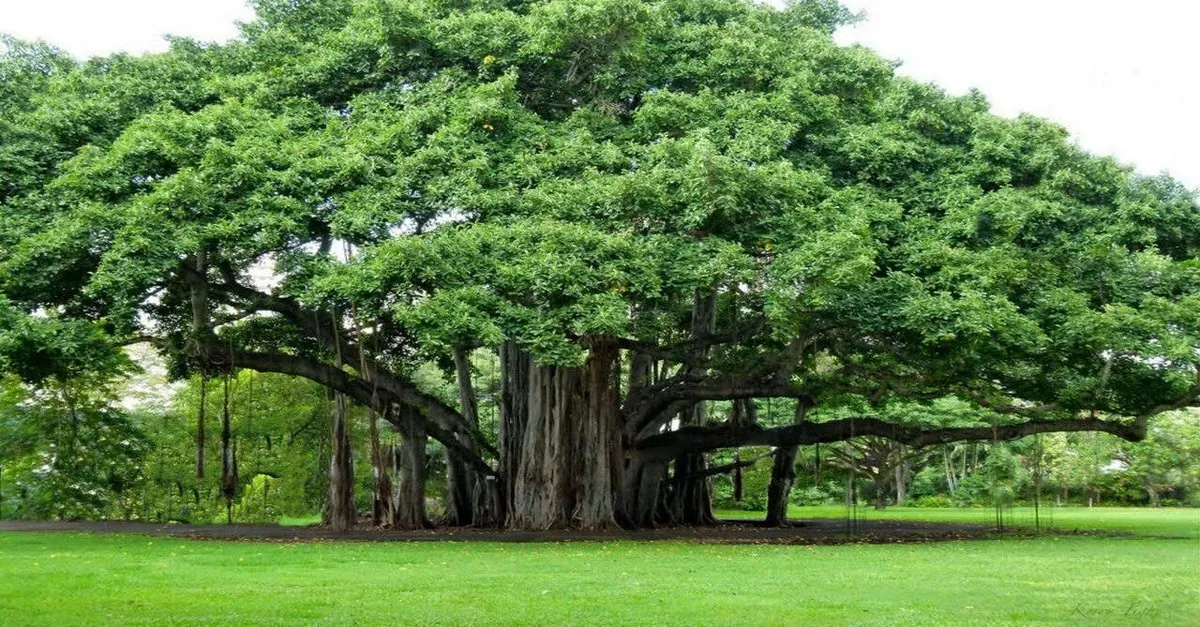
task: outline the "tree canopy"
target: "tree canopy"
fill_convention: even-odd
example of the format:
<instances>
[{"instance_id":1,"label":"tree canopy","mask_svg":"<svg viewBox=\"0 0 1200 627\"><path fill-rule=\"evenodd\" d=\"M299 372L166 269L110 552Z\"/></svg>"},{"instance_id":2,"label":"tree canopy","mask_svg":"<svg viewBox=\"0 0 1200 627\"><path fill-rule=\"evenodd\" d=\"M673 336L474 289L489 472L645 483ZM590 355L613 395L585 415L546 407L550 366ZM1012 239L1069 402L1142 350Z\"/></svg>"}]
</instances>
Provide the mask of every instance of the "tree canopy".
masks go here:
<instances>
[{"instance_id":1,"label":"tree canopy","mask_svg":"<svg viewBox=\"0 0 1200 627\"><path fill-rule=\"evenodd\" d=\"M861 47L835 45L831 34L854 16L830 0L796 0L779 9L745 0L261 0L239 39L219 45L175 39L168 53L75 61L48 47L7 40L0 73L0 366L32 382L85 369L117 368L120 345L149 341L170 360L174 374L214 376L239 368L307 377L379 414L406 434L427 433L445 446L473 487L469 518L532 527L634 525L691 518L687 483L705 474L701 452L753 444L785 448L872 434L916 446L966 439L1009 439L1044 431L1100 430L1139 441L1152 415L1194 404L1200 389L1200 214L1193 194L1168 176L1149 177L1075 147L1062 127L1034 117L998 118L980 93L957 96L895 74L895 64ZM456 356L479 347L500 353L504 414L496 431L481 428L471 405L469 367L460 398L448 400L422 385L415 371L432 360L453 372ZM705 411L707 401L796 398L795 424L767 424ZM897 409L947 398L975 407L975 418L950 425L913 422Z\"/></svg>"}]
</instances>

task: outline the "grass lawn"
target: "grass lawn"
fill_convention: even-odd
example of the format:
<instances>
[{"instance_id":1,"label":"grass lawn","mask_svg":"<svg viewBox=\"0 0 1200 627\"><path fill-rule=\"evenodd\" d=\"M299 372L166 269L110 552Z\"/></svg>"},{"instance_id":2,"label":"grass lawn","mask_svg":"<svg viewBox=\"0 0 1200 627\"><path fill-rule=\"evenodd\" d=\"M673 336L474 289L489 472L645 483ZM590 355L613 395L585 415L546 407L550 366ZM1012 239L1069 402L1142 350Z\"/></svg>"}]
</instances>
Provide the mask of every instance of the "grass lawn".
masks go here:
<instances>
[{"instance_id":1,"label":"grass lawn","mask_svg":"<svg viewBox=\"0 0 1200 627\"><path fill-rule=\"evenodd\" d=\"M850 624L1200 624L1200 539L1129 537L1054 537L917 544L820 546L699 545L678 542L531 544L465 543L283 543L195 541L128 535L0 533L0 625L141 624L383 624L794 624L808 622ZM1139 510L1150 522L1135 527L1154 530L1177 528L1158 511Z\"/></svg>"},{"instance_id":2,"label":"grass lawn","mask_svg":"<svg viewBox=\"0 0 1200 627\"><path fill-rule=\"evenodd\" d=\"M303 516L283 516L279 522L280 525L285 526L306 526L320 523L322 519L321 514L313 514L315 515Z\"/></svg>"},{"instance_id":3,"label":"grass lawn","mask_svg":"<svg viewBox=\"0 0 1200 627\"><path fill-rule=\"evenodd\" d=\"M1059 507L1041 509L1040 516L1042 527L1065 531L1084 530L1114 531L1154 537L1200 538L1200 508L1164 508L1094 507ZM878 512L870 507L859 507L858 512L859 519L930 521L994 524L995 512L989 508L890 508ZM789 507L789 517L796 519L815 518L845 518L847 509L843 506ZM1015 526L1034 527L1034 513L1032 508L1012 508L1011 518L1005 521ZM762 519L763 513L732 510L716 512L719 517L729 519L749 518Z\"/></svg>"}]
</instances>

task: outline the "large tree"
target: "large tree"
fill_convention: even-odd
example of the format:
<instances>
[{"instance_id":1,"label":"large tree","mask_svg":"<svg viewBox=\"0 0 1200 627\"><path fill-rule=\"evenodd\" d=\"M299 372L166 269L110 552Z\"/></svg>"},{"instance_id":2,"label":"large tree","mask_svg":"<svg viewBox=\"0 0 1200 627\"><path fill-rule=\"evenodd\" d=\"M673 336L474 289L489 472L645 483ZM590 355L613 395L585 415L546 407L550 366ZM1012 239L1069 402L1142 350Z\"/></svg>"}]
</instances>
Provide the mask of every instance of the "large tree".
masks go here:
<instances>
[{"instance_id":1,"label":"large tree","mask_svg":"<svg viewBox=\"0 0 1200 627\"><path fill-rule=\"evenodd\" d=\"M176 40L167 54L71 62L53 51L12 42L0 68L7 96L0 100L0 290L13 314L95 327L109 344L150 341L184 374L216 375L241 368L306 377L380 415L405 436L395 524L423 526L424 434L445 446L455 521L531 528L708 522L708 451L763 444L793 456L796 446L873 435L913 447L967 439L1010 439L1046 431L1104 431L1138 441L1151 415L1194 403L1200 388L1196 258L1200 218L1193 195L1169 178L1146 178L1073 147L1063 129L1042 119L994 117L980 94L957 97L895 75L893 64L860 47L839 47L831 35L850 15L829 0L796 1L778 9L743 0L425 0L261 0L239 39L220 46ZM481 347L499 353L501 374L498 431L480 428L464 354ZM949 397L981 409L977 423L951 427L898 421L888 407ZM793 424L766 426L743 414L725 421L705 409L712 400L797 398ZM416 366L433 360L459 376L459 403L448 403L415 379ZM776 486L788 485L788 463L779 463Z\"/></svg>"}]
</instances>

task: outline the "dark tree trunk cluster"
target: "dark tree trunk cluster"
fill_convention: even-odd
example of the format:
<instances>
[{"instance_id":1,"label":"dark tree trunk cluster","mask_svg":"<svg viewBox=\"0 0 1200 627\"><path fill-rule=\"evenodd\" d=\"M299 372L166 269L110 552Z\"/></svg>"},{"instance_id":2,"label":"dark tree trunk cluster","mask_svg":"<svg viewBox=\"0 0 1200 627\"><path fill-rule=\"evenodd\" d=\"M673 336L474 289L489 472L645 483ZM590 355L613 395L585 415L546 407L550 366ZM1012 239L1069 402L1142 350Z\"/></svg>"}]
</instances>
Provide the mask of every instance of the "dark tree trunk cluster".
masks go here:
<instances>
[{"instance_id":1,"label":"dark tree trunk cluster","mask_svg":"<svg viewBox=\"0 0 1200 627\"><path fill-rule=\"evenodd\" d=\"M447 490L442 524L505 527L520 529L644 527L713 524L710 478L718 473L736 472L753 461L712 468L707 457L711 451L752 446L771 446L773 458L766 523L784 525L798 446L853 440L879 442L881 450L917 451L948 442L1009 440L1037 433L1057 431L1104 431L1135 441L1145 436L1145 419L1128 422L1079 417L1015 422L988 427L924 429L863 416L816 422L805 420L805 411L815 402L813 392L788 380L791 375L776 364L763 364L760 372L739 378L710 371L709 347L718 342L715 293L698 293L693 301L690 339L673 350L600 334L576 338L587 353L582 365L541 364L513 340L498 346L499 382L495 439L483 436L467 345L453 349L458 408L420 389L415 383L384 368L362 349L363 328L348 328L336 313L307 311L298 302L231 283L205 285L198 270L187 266L182 273L192 283L196 333L190 349L205 373L237 367L304 377L322 385L332 392L327 523L339 530L355 524L352 464L346 403L352 401L369 408L370 454L375 478L372 522L403 529L431 526L425 504L426 443L432 437L445 448ZM280 315L334 357L333 364L314 356L244 351L215 343L207 311L209 298ZM798 411L793 425L767 428L758 423L755 398L796 398ZM903 499L904 467L880 463L877 486L896 480L898 501ZM718 423L708 417L709 401L732 401L732 416ZM380 443L379 417L399 433L400 445L387 448ZM203 401L197 432L197 474L203 473ZM222 451L232 451L229 435L222 430ZM628 379L621 380L622 359L628 360Z\"/></svg>"},{"instance_id":2,"label":"dark tree trunk cluster","mask_svg":"<svg viewBox=\"0 0 1200 627\"><path fill-rule=\"evenodd\" d=\"M508 522L511 527L523 529L545 529L575 526L592 529L617 527L618 507L616 491L624 455L620 448L619 399L616 383L619 366L619 352L606 337L593 340L587 363L580 367L538 365L530 359L518 358L511 363L527 367L527 373L507 372L504 378L514 380L510 391L524 390L524 400L512 403L514 411L504 413L504 434L520 433L521 438L511 440L518 448L504 453L515 469L510 478L512 485Z\"/></svg>"}]
</instances>

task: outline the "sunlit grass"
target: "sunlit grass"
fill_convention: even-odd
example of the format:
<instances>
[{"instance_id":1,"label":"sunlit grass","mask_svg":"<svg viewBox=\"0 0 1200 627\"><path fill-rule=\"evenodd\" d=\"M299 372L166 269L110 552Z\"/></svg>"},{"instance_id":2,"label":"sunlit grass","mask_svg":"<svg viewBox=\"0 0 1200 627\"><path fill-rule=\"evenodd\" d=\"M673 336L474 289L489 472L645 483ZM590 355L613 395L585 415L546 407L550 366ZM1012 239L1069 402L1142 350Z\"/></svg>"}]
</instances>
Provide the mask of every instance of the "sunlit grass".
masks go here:
<instances>
[{"instance_id":1,"label":"sunlit grass","mask_svg":"<svg viewBox=\"0 0 1200 627\"><path fill-rule=\"evenodd\" d=\"M551 543L299 543L199 541L128 535L0 533L0 625L187 624L505 624L690 625L775 624L1001 624L1021 622L1060 624L1197 624L1200 544L1189 540L1052 536L1029 539L887 545L802 546L708 545L677 542Z\"/></svg>"},{"instance_id":2,"label":"sunlit grass","mask_svg":"<svg viewBox=\"0 0 1200 627\"><path fill-rule=\"evenodd\" d=\"M1061 507L1044 507L1038 513L1037 519L1043 529L1067 531L1113 531L1160 537L1200 538L1200 509L1195 508ZM996 510L988 508L932 508L892 507L879 511L869 507L858 507L856 514L860 520L898 520L994 524L996 517ZM796 519L811 519L846 518L847 508L842 506L789 507L789 517ZM1021 507L1005 512L1005 525L1032 528L1035 524L1034 508ZM762 518L763 513L732 510L717 512L719 517L730 519Z\"/></svg>"},{"instance_id":3,"label":"sunlit grass","mask_svg":"<svg viewBox=\"0 0 1200 627\"><path fill-rule=\"evenodd\" d=\"M317 514L311 514L313 515L299 516L282 516L279 522L279 525L284 526L291 526L298 527L307 526L320 523L322 519L321 515Z\"/></svg>"}]
</instances>

